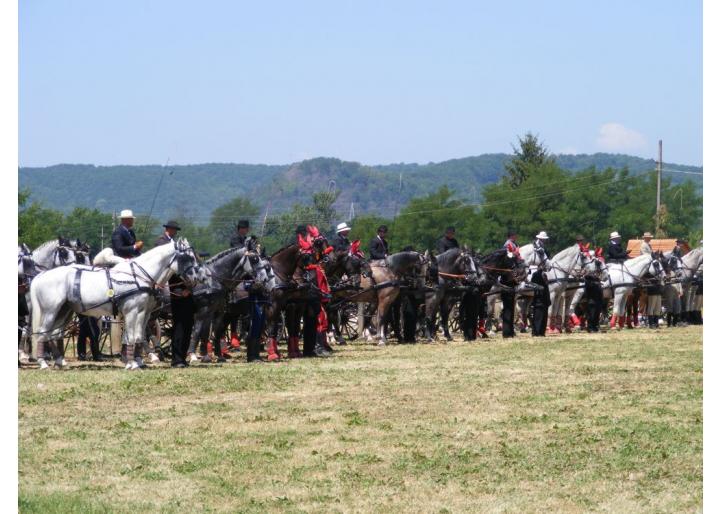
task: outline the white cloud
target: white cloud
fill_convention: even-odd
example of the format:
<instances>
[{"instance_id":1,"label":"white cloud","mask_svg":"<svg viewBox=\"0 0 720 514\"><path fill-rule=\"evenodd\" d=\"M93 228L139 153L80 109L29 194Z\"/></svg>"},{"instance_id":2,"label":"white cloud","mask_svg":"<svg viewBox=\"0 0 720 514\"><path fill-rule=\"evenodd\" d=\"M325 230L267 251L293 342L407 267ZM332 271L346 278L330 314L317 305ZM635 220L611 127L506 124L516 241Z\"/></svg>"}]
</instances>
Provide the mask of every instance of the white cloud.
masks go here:
<instances>
[{"instance_id":1,"label":"white cloud","mask_svg":"<svg viewBox=\"0 0 720 514\"><path fill-rule=\"evenodd\" d=\"M634 130L628 128L619 123L613 122L602 124L599 129L599 133L596 139L596 144L599 149L604 151L613 152L633 151L642 150L647 148L647 141L644 135Z\"/></svg>"}]
</instances>

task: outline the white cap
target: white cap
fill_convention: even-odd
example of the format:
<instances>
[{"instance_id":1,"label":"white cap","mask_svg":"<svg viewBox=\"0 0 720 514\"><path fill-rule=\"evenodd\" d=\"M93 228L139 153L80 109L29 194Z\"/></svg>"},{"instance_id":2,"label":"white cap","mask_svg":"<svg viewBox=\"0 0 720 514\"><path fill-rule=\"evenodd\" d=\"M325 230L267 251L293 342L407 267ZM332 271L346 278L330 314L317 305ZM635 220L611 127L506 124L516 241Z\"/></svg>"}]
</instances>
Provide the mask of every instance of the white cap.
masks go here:
<instances>
[{"instance_id":1,"label":"white cap","mask_svg":"<svg viewBox=\"0 0 720 514\"><path fill-rule=\"evenodd\" d=\"M622 236L616 231L613 231L610 235L610 239L619 238Z\"/></svg>"},{"instance_id":2,"label":"white cap","mask_svg":"<svg viewBox=\"0 0 720 514\"><path fill-rule=\"evenodd\" d=\"M124 210L122 210L119 217L122 219L130 218L135 219L135 217L133 214L132 210L126 209Z\"/></svg>"},{"instance_id":3,"label":"white cap","mask_svg":"<svg viewBox=\"0 0 720 514\"><path fill-rule=\"evenodd\" d=\"M542 240L549 239L545 231L540 231L535 237L538 239L544 239Z\"/></svg>"},{"instance_id":4,"label":"white cap","mask_svg":"<svg viewBox=\"0 0 720 514\"><path fill-rule=\"evenodd\" d=\"M338 233L343 231L347 231L351 230L351 227L346 224L348 223L343 222L339 224L338 224L336 228L336 232Z\"/></svg>"}]
</instances>

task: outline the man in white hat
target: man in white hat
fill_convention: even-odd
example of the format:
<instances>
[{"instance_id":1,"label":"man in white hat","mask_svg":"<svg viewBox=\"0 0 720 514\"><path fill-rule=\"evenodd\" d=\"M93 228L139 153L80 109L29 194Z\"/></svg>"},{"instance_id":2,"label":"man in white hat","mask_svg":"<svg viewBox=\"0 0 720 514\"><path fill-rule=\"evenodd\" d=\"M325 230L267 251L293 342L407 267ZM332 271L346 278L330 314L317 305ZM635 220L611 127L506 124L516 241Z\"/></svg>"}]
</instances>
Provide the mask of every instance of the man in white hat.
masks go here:
<instances>
[{"instance_id":1,"label":"man in white hat","mask_svg":"<svg viewBox=\"0 0 720 514\"><path fill-rule=\"evenodd\" d=\"M628 254L623 248L621 244L621 236L617 231L613 231L610 235L610 239L608 249L606 254L608 263L621 263L628 259Z\"/></svg>"},{"instance_id":2,"label":"man in white hat","mask_svg":"<svg viewBox=\"0 0 720 514\"><path fill-rule=\"evenodd\" d=\"M136 240L136 235L132 229L135 218L131 210L127 209L120 212L120 225L116 228L111 237L112 247L115 255L124 258L133 258L139 256L144 243Z\"/></svg>"},{"instance_id":3,"label":"man in white hat","mask_svg":"<svg viewBox=\"0 0 720 514\"><path fill-rule=\"evenodd\" d=\"M546 258L550 259L550 255L545 246L546 242L549 238L545 231L540 231L535 237L533 245L536 250L542 249L546 256Z\"/></svg>"},{"instance_id":4,"label":"man in white hat","mask_svg":"<svg viewBox=\"0 0 720 514\"><path fill-rule=\"evenodd\" d=\"M645 232L643 235L643 242L640 247L641 254L647 254L652 255L653 251L650 242L654 236L649 232Z\"/></svg>"},{"instance_id":5,"label":"man in white hat","mask_svg":"<svg viewBox=\"0 0 720 514\"><path fill-rule=\"evenodd\" d=\"M351 243L348 237L349 232L350 234L351 227L347 223L343 222L337 225L336 230L336 236L332 242L333 248L337 251L347 251L350 249Z\"/></svg>"}]
</instances>

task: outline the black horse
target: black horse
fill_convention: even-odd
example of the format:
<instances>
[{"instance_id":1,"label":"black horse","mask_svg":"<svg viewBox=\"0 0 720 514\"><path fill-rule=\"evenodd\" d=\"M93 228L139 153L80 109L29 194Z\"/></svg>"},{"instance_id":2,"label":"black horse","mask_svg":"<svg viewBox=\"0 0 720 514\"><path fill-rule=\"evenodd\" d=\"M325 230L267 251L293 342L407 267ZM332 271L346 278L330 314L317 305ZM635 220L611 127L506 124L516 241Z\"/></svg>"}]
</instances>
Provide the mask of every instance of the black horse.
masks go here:
<instances>
[{"instance_id":1,"label":"black horse","mask_svg":"<svg viewBox=\"0 0 720 514\"><path fill-rule=\"evenodd\" d=\"M248 281L248 289L255 283L257 276L257 266L260 261L260 257L254 250L254 243L253 239L248 239L246 245L229 249L219 253L208 260L203 264L208 278L206 283L197 285L193 290L193 298L196 309L190 347L193 353L198 342L202 342L201 351L204 362L209 362L206 343L212 340L218 362L224 362L221 346L221 340L224 335L225 329L224 317L227 305L228 294L242 282Z\"/></svg>"},{"instance_id":2,"label":"black horse","mask_svg":"<svg viewBox=\"0 0 720 514\"><path fill-rule=\"evenodd\" d=\"M431 280L435 283L434 291L426 294L425 303L426 327L425 334L427 339L433 340L436 332L436 316L439 310L441 317L441 323L446 340L452 340L448 324L449 315L452 304L468 289L476 286L478 278L478 273L472 253L467 250L462 250L458 248L453 248L435 257L431 257L433 263L431 275Z\"/></svg>"}]
</instances>

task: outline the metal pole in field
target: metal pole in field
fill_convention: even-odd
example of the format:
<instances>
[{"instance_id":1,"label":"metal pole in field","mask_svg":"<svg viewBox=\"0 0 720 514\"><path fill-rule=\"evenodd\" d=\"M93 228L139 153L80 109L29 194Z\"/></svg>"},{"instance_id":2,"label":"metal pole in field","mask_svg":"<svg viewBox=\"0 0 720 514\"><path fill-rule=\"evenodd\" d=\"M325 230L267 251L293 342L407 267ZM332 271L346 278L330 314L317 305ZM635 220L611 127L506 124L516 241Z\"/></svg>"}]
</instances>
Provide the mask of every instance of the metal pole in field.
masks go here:
<instances>
[{"instance_id":1,"label":"metal pole in field","mask_svg":"<svg viewBox=\"0 0 720 514\"><path fill-rule=\"evenodd\" d=\"M655 230L656 234L660 231L660 217L661 195L662 166L662 140L659 140L658 145L657 177L656 207L656 225Z\"/></svg>"}]
</instances>

